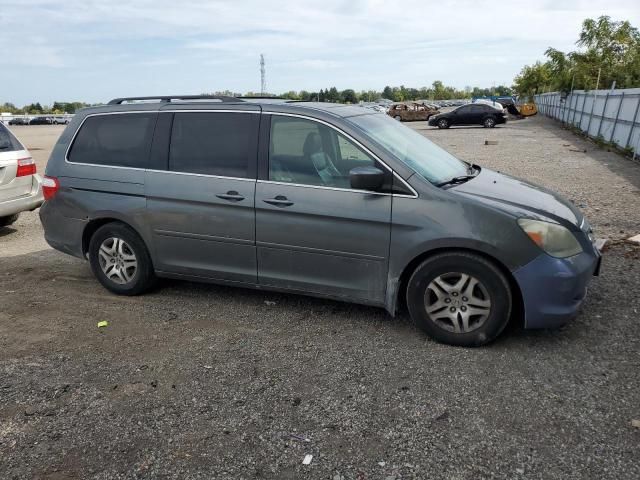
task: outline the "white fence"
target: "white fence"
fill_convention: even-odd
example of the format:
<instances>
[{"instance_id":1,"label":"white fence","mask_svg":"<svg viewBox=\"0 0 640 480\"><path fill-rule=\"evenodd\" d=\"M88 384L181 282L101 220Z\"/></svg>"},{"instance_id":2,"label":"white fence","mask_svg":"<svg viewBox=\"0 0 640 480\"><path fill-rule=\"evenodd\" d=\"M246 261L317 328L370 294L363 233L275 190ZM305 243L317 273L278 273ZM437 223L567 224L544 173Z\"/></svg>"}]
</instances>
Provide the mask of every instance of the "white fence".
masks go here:
<instances>
[{"instance_id":1,"label":"white fence","mask_svg":"<svg viewBox=\"0 0 640 480\"><path fill-rule=\"evenodd\" d=\"M640 104L640 88L613 90L574 91L566 96L558 92L535 95L535 101L539 112L545 115L577 128L592 138L614 143L620 148L633 150L634 154L640 154L640 122L639 118Z\"/></svg>"}]
</instances>

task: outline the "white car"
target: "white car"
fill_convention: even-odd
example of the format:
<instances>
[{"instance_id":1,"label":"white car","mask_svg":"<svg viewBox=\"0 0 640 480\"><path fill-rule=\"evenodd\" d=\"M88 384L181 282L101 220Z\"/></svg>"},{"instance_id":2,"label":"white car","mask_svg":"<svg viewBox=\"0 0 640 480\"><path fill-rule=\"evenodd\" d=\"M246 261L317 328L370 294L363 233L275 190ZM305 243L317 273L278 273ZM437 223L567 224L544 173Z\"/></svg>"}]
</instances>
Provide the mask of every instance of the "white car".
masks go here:
<instances>
[{"instance_id":1,"label":"white car","mask_svg":"<svg viewBox=\"0 0 640 480\"><path fill-rule=\"evenodd\" d=\"M42 179L36 172L36 165L29 152L5 126L0 123L0 228L10 225L16 221L20 212L33 210L39 207L43 202Z\"/></svg>"}]
</instances>

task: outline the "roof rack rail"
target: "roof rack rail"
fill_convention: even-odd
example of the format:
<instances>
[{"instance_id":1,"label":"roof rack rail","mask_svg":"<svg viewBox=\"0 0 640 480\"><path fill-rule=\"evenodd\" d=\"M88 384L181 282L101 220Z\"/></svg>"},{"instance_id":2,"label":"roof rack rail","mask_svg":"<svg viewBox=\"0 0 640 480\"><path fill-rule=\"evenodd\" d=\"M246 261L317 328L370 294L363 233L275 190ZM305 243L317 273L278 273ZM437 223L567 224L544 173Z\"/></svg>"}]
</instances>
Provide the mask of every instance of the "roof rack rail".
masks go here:
<instances>
[{"instance_id":1,"label":"roof rack rail","mask_svg":"<svg viewBox=\"0 0 640 480\"><path fill-rule=\"evenodd\" d=\"M134 97L129 97L115 98L108 102L108 105L116 105L136 101L145 101L156 100L162 103L168 103L174 100L217 100L221 102L241 102L241 99L235 97L220 95L173 95L169 96L156 96Z\"/></svg>"}]
</instances>

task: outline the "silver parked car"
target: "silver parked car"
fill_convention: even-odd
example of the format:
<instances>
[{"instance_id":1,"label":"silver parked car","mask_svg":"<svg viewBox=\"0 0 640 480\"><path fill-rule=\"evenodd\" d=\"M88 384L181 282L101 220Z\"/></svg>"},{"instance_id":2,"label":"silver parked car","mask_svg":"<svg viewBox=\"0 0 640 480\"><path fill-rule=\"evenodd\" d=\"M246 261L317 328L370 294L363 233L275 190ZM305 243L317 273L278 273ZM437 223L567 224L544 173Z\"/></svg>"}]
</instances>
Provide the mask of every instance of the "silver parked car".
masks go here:
<instances>
[{"instance_id":1,"label":"silver parked car","mask_svg":"<svg viewBox=\"0 0 640 480\"><path fill-rule=\"evenodd\" d=\"M138 295L151 287L159 276L306 294L384 307L393 316L404 303L415 323L431 336L445 343L468 346L482 345L498 336L512 316L523 317L527 329L559 326L577 314L592 275L598 274L601 258L587 220L575 206L552 191L456 158L416 132L389 117L361 107L322 103L246 100L229 97L158 97L114 100L108 105L80 111L62 134L49 160L44 181L45 202L40 212L46 240L56 249L88 260L97 279L112 293Z\"/></svg>"},{"instance_id":2,"label":"silver parked car","mask_svg":"<svg viewBox=\"0 0 640 480\"><path fill-rule=\"evenodd\" d=\"M41 187L41 178L36 172L36 165L30 153L4 125L0 124L0 228L13 224L17 219L20 212L37 209L43 203L43 195Z\"/></svg>"}]
</instances>

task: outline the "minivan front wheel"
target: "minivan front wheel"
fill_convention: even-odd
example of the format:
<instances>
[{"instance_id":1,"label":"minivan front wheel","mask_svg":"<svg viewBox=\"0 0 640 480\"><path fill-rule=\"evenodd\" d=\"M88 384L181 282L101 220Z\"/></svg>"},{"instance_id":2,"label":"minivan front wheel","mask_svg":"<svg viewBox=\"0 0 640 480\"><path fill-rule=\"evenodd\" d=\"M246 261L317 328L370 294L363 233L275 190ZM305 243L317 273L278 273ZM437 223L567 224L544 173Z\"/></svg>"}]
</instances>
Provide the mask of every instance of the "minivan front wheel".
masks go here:
<instances>
[{"instance_id":1,"label":"minivan front wheel","mask_svg":"<svg viewBox=\"0 0 640 480\"><path fill-rule=\"evenodd\" d=\"M503 273L491 262L476 254L465 252L447 252L430 257L419 265L410 278L407 288L407 305L412 319L416 325L437 341L448 344L469 347L482 345L495 339L507 325L512 310L512 298L509 284Z\"/></svg>"},{"instance_id":2,"label":"minivan front wheel","mask_svg":"<svg viewBox=\"0 0 640 480\"><path fill-rule=\"evenodd\" d=\"M91 267L94 274L101 284L111 292L122 295L137 295L149 289L155 282L155 276L149 253L143 241L133 229L121 223L113 222L100 227L91 237L88 254Z\"/></svg>"}]
</instances>

